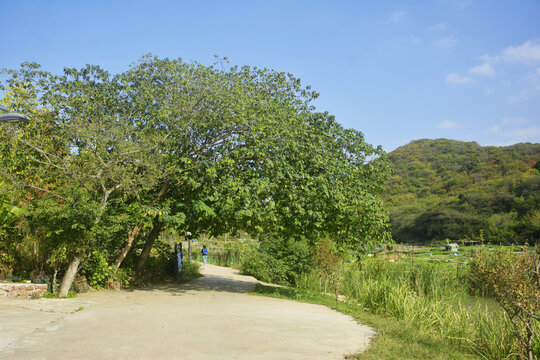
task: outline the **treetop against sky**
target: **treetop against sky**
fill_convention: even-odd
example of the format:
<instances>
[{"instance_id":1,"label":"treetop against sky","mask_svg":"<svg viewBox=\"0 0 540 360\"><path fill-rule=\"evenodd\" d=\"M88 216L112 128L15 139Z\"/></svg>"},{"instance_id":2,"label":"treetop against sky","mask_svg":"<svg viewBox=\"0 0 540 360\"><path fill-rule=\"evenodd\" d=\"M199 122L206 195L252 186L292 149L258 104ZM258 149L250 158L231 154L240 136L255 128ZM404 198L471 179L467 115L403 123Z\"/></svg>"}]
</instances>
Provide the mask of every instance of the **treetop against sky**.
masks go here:
<instances>
[{"instance_id":1,"label":"treetop against sky","mask_svg":"<svg viewBox=\"0 0 540 360\"><path fill-rule=\"evenodd\" d=\"M60 73L63 67L81 67L87 64L96 64L114 73L122 72L133 61L150 52L160 56L212 64L215 54L229 57L232 64L266 67L292 73L321 94L315 103L319 111L330 111L343 126L363 131L369 144L382 145L386 152L417 138L448 138L478 142L482 145L506 145L522 141L539 142L540 135L540 2L531 0L515 2L470 0L390 1L371 3L352 1L275 1L269 2L237 1L105 1L77 2L62 0L44 2L0 0L0 13L4 14L0 68L17 68L24 61L35 61L51 72Z\"/></svg>"}]
</instances>

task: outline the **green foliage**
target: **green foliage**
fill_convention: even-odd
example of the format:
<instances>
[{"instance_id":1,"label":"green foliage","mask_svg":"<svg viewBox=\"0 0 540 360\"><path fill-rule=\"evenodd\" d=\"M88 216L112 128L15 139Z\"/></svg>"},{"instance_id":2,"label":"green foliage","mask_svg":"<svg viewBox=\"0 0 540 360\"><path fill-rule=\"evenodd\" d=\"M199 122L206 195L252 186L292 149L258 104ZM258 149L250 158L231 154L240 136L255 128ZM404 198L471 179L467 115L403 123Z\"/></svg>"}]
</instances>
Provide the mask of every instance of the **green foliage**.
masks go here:
<instances>
[{"instance_id":1,"label":"green foliage","mask_svg":"<svg viewBox=\"0 0 540 360\"><path fill-rule=\"evenodd\" d=\"M504 147L482 147L477 144L443 139L432 140L422 139L396 149L388 155L393 164L395 171L387 184L385 199L390 212L391 232L396 242L415 243L422 243L449 238L456 240L461 239L477 239L481 230L486 241L496 243L533 243L540 238L539 226L537 221L540 202L540 175L537 164L540 160L540 145L527 143Z\"/></svg>"},{"instance_id":2,"label":"green foliage","mask_svg":"<svg viewBox=\"0 0 540 360\"><path fill-rule=\"evenodd\" d=\"M53 293L49 291L47 291L43 293L42 297L45 298L59 298L59 297L58 293ZM61 298L73 298L77 297L77 293L71 291L64 297Z\"/></svg>"},{"instance_id":3,"label":"green foliage","mask_svg":"<svg viewBox=\"0 0 540 360\"><path fill-rule=\"evenodd\" d=\"M331 242L327 239L325 239L314 248L314 260L313 260L316 271L319 275L319 291L322 287L322 280L324 277L324 290L326 293L329 280L335 292L336 300L338 299L339 286L342 279L342 273L341 268L343 263L340 257L332 253Z\"/></svg>"},{"instance_id":4,"label":"green foliage","mask_svg":"<svg viewBox=\"0 0 540 360\"><path fill-rule=\"evenodd\" d=\"M182 269L182 275L180 280L183 282L187 282L193 280L202 276L200 272L200 263L192 261L191 263L185 263Z\"/></svg>"},{"instance_id":5,"label":"green foliage","mask_svg":"<svg viewBox=\"0 0 540 360\"><path fill-rule=\"evenodd\" d=\"M0 258L0 278L2 278L7 277L12 275L14 266L15 264L15 259L13 255L9 254L2 254Z\"/></svg>"},{"instance_id":6,"label":"green foliage","mask_svg":"<svg viewBox=\"0 0 540 360\"><path fill-rule=\"evenodd\" d=\"M540 342L537 337L540 330L540 245L535 251L530 251L524 247L522 252L517 253L504 249L492 252L482 251L475 258L471 266L471 275L476 287L484 288L484 292L492 294L501 305L512 323L515 336L520 343L519 352L524 358L537 358L540 354Z\"/></svg>"},{"instance_id":7,"label":"green foliage","mask_svg":"<svg viewBox=\"0 0 540 360\"><path fill-rule=\"evenodd\" d=\"M209 252L207 259L208 263L220 266L232 266L234 267L241 266L248 257L250 257L259 246L258 242L248 238L245 232L243 238L238 239L229 237L226 242L222 239L212 238L192 245L193 258L199 259L199 261L203 261L200 253L203 245L206 245Z\"/></svg>"},{"instance_id":8,"label":"green foliage","mask_svg":"<svg viewBox=\"0 0 540 360\"><path fill-rule=\"evenodd\" d=\"M93 251L90 257L87 262L83 267L81 272L87 275L88 282L90 286L96 289L101 289L106 287L108 279L115 279L116 275L112 267L107 260L107 254L99 251Z\"/></svg>"},{"instance_id":9,"label":"green foliage","mask_svg":"<svg viewBox=\"0 0 540 360\"><path fill-rule=\"evenodd\" d=\"M246 260L242 266L242 271L246 274L251 275L260 280L266 282L281 284L295 285L301 274L309 270L312 265L312 256L310 246L305 242L300 242L289 239L276 238L261 243L260 247L247 256Z\"/></svg>"},{"instance_id":10,"label":"green foliage","mask_svg":"<svg viewBox=\"0 0 540 360\"><path fill-rule=\"evenodd\" d=\"M66 269L69 264L75 267L92 251L115 256L113 270L119 269L125 257L132 268L137 254L129 254L130 249L139 249L138 238L147 235L155 222L182 233L217 235L242 230L264 240L271 235L285 240L264 242L260 251L265 260L274 261L275 268L263 271L272 279L293 284L310 262L309 249L305 242L330 236L340 250L358 251L363 243L379 243L389 240L388 217L381 196L390 166L385 152L366 143L360 131L343 128L329 113L316 113L311 102L319 95L292 75L267 69L232 66L221 60L210 66L146 55L121 74L111 74L98 66L88 65L80 69L66 68L62 75L49 74L33 63L23 64L19 70L3 70L4 103L14 110L28 115L33 120L24 126L10 124L0 127L0 193L9 195L10 206L30 208L22 222L25 232L0 235L0 251L12 254L11 243L26 243L23 252L31 265L20 263L20 267ZM166 277L174 263L170 251L157 245L147 264L151 278ZM108 275L105 260L97 256L90 260L94 285L101 286ZM33 254L29 249L31 244L37 244Z\"/></svg>"},{"instance_id":11,"label":"green foliage","mask_svg":"<svg viewBox=\"0 0 540 360\"><path fill-rule=\"evenodd\" d=\"M160 282L173 280L175 271L175 256L173 246L163 238L158 238L153 247L150 258L148 258L144 273L142 274L143 278L142 280L152 282ZM187 263L186 259L183 260Z\"/></svg>"},{"instance_id":12,"label":"green foliage","mask_svg":"<svg viewBox=\"0 0 540 360\"><path fill-rule=\"evenodd\" d=\"M287 283L287 268L283 261L274 257L263 251L259 250L254 252L245 261L242 266L242 273L253 276L259 280L266 282L280 284Z\"/></svg>"},{"instance_id":13,"label":"green foliage","mask_svg":"<svg viewBox=\"0 0 540 360\"><path fill-rule=\"evenodd\" d=\"M15 220L15 219L23 214L24 210L15 206L10 205L8 201L0 197L0 227L5 226L9 224Z\"/></svg>"}]
</instances>

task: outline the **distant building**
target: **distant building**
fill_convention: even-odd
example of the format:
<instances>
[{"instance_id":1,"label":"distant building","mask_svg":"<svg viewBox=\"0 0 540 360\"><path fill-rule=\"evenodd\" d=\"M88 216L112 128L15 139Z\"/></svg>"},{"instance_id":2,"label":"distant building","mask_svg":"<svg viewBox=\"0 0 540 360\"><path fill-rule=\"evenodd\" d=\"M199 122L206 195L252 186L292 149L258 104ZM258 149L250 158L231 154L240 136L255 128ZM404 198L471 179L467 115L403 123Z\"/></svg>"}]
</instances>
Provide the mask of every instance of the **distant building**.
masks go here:
<instances>
[{"instance_id":1,"label":"distant building","mask_svg":"<svg viewBox=\"0 0 540 360\"><path fill-rule=\"evenodd\" d=\"M448 244L444 244L446 245L444 246L446 251L452 251L457 252L459 247L460 246L456 243L452 243Z\"/></svg>"}]
</instances>

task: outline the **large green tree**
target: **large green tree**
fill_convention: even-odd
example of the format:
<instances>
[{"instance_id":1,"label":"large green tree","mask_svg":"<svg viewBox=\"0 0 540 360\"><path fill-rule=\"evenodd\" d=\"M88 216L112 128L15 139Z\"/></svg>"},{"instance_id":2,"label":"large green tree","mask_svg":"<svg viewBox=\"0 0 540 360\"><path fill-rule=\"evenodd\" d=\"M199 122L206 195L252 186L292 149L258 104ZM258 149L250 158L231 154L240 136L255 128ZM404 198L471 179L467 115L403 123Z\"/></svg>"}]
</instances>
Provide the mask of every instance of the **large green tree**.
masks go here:
<instances>
[{"instance_id":1,"label":"large green tree","mask_svg":"<svg viewBox=\"0 0 540 360\"><path fill-rule=\"evenodd\" d=\"M238 229L246 230L255 236L276 233L296 238L313 238L329 233L343 246L355 247L361 242L386 239L386 215L379 196L389 167L384 152L367 144L360 132L345 129L327 114L314 113L309 101L318 95L291 75L265 69L232 67L224 71L172 60L147 57L124 75L136 104L144 104L148 120L142 125L147 126L157 122L169 132L163 152L167 166L163 168L161 184L145 202L173 199L171 209L183 223L181 228L194 234L205 232L221 233ZM117 267L132 246L143 222L132 229L115 263ZM155 196L162 193L167 187L167 196Z\"/></svg>"},{"instance_id":2,"label":"large green tree","mask_svg":"<svg viewBox=\"0 0 540 360\"><path fill-rule=\"evenodd\" d=\"M10 126L2 129L3 152L14 155L3 156L3 179L13 185L15 198L32 203L35 196L47 199L34 202L47 208L33 212L35 234L51 234L51 242L68 250L69 265L61 291L65 295L80 263L92 248L104 247L117 253L114 264L118 268L146 228L152 229L138 266L142 268L154 238L162 227L172 226L181 231L221 234L241 228L262 239L274 234L292 239L314 240L321 236L331 236L342 248L357 249L363 242L387 240L387 216L379 199L389 166L384 152L367 144L360 132L343 128L331 115L314 112L311 101L318 95L292 75L265 69L229 66L224 59L211 66L149 56L144 57L125 72L114 76L95 66L65 70L62 77L43 72L34 64L26 64L19 70L8 72L5 101L14 109L30 115L33 121L25 128ZM46 223L50 230L44 232L37 229L47 216L56 219ZM67 207L84 209L90 216L79 216L77 210L60 212ZM107 236L107 226L115 223L115 238ZM64 229L71 221L79 231Z\"/></svg>"}]
</instances>

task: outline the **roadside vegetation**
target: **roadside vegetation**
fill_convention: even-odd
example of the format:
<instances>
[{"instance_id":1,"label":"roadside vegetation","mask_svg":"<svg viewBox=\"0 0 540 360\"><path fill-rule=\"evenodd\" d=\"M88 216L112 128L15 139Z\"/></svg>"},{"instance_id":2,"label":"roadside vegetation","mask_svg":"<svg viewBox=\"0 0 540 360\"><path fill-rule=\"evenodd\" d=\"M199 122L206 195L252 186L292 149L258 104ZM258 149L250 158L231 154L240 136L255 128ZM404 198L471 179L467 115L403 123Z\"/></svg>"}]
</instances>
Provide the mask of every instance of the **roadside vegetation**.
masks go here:
<instances>
[{"instance_id":1,"label":"roadside vegetation","mask_svg":"<svg viewBox=\"0 0 540 360\"><path fill-rule=\"evenodd\" d=\"M314 252L311 271L298 274L294 285L286 281L281 282L286 288L259 287L255 293L329 305L375 327L379 334L373 347L364 354L356 356L360 359L383 358L407 359L419 358L423 352L427 358L531 359L540 356L539 330L540 294L538 249L514 247L472 247L459 252L442 251L440 247L418 247L413 251L404 247L392 250L376 251L357 262L349 262L328 250L328 242L321 242Z\"/></svg>"},{"instance_id":2,"label":"roadside vegetation","mask_svg":"<svg viewBox=\"0 0 540 360\"><path fill-rule=\"evenodd\" d=\"M371 326L376 330L377 334L366 351L360 354L349 354L348 359L377 360L381 359L400 360L433 359L441 360L464 359L475 359L479 358L456 346L435 336L431 336L417 331L415 325L410 322L381 315L377 315L364 310L353 302L336 302L335 297L321 292L302 288L279 287L259 285L251 294L323 305L351 316L361 323Z\"/></svg>"}]
</instances>

